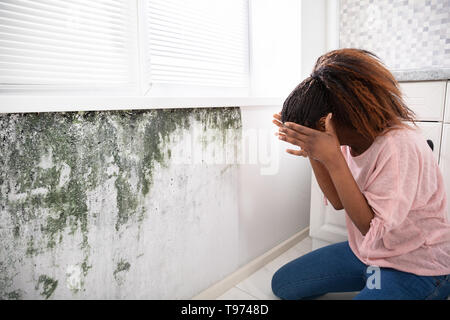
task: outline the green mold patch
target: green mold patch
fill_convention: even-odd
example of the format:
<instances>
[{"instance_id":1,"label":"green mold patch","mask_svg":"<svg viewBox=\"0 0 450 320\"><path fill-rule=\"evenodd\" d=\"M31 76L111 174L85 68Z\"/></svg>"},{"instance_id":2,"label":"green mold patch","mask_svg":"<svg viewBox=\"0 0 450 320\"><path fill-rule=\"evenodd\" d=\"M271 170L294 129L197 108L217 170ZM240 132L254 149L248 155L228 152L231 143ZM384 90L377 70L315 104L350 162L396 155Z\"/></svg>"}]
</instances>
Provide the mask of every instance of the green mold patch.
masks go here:
<instances>
[{"instance_id":1,"label":"green mold patch","mask_svg":"<svg viewBox=\"0 0 450 320\"><path fill-rule=\"evenodd\" d=\"M146 201L151 200L150 192L153 188L155 169L169 167L175 150L170 149L171 142L183 135L194 126L203 128L204 136L214 131L216 136L222 136L220 140L202 139L205 146L209 143L219 144L219 149L225 141L229 129L239 133L241 126L240 108L202 108L91 112L0 114L0 167L0 222L5 231L1 235L8 238L0 240L12 242L7 248L15 248L14 254L5 250L1 252L0 262L10 256L8 274L16 274L11 265L19 266L22 257L32 258L47 251L59 252L66 236L80 238L79 248L83 253L83 259L80 263L85 278L91 267L90 262L91 246L89 236L90 227L95 224L98 214L114 214L114 230L121 235L130 225L139 224L146 216ZM108 207L100 212L91 212L88 205L94 201L104 201L107 196L101 192L106 185L115 188L115 201L105 201ZM57 282L50 282L51 278L40 276L38 284L48 294ZM129 269L129 262L120 261L115 271L115 276ZM0 289L0 297L4 297L15 288L9 285ZM3 282L14 280L4 278Z\"/></svg>"},{"instance_id":2,"label":"green mold patch","mask_svg":"<svg viewBox=\"0 0 450 320\"><path fill-rule=\"evenodd\" d=\"M118 215L116 225L115 227L118 232L120 226L128 222L129 219L132 214L135 213L138 205L138 200L136 194L132 192L131 187L127 179L121 176L116 177L115 185L117 190L117 203Z\"/></svg>"},{"instance_id":3,"label":"green mold patch","mask_svg":"<svg viewBox=\"0 0 450 320\"><path fill-rule=\"evenodd\" d=\"M113 273L113 275L116 281L120 284L124 283L123 282L123 279L119 276L124 272L126 272L130 270L131 264L125 260L121 259L117 264L116 268Z\"/></svg>"},{"instance_id":4,"label":"green mold patch","mask_svg":"<svg viewBox=\"0 0 450 320\"><path fill-rule=\"evenodd\" d=\"M128 271L131 265L130 264L130 263L124 260L122 260L118 262L116 269L115 268L114 275L115 275L120 272L124 271Z\"/></svg>"},{"instance_id":5,"label":"green mold patch","mask_svg":"<svg viewBox=\"0 0 450 320\"><path fill-rule=\"evenodd\" d=\"M81 265L81 269L82 271L84 276L86 277L87 274L90 268L91 270L92 266L93 265L89 265L88 262L88 257L85 257Z\"/></svg>"},{"instance_id":6,"label":"green mold patch","mask_svg":"<svg viewBox=\"0 0 450 320\"><path fill-rule=\"evenodd\" d=\"M164 109L143 111L80 112L33 114L9 114L0 116L0 143L3 151L0 157L0 164L5 168L0 175L0 180L6 187L5 192L0 192L0 201L2 206L7 208L12 217L15 237L20 237L22 226L29 221L41 217L37 216L38 208L48 209L52 213L41 226L41 230L47 237L47 248L54 248L57 243L57 237L66 227L70 228L72 234L79 228L84 236L82 247L88 247L87 231L89 216L87 205L87 192L102 184L110 177L107 173L107 158L112 158L119 171L116 174L115 186L117 190L117 230L139 211L139 196L131 187L129 180L132 170L138 174L138 188L144 197L148 194L153 183L153 174L156 163L165 168L171 156L171 150L166 147L175 131L189 129L194 120L200 122L204 129L211 128L221 130L240 128L240 113L238 108L221 108L195 109ZM12 201L7 197L12 191L25 196L19 201ZM63 171L66 167L70 169L70 173L65 183L61 184ZM40 189L47 191L42 194L35 195L30 191ZM43 158L53 161L42 167L41 162ZM136 156L138 160L132 160L132 155Z\"/></svg>"},{"instance_id":7,"label":"green mold patch","mask_svg":"<svg viewBox=\"0 0 450 320\"><path fill-rule=\"evenodd\" d=\"M18 300L22 299L22 295L20 290L16 290L14 291L8 292L6 296L7 299L10 300Z\"/></svg>"},{"instance_id":8,"label":"green mold patch","mask_svg":"<svg viewBox=\"0 0 450 320\"><path fill-rule=\"evenodd\" d=\"M51 278L46 275L41 275L38 280L37 284L35 288L37 290L42 289L41 293L40 293L45 299L49 299L52 295L57 287L58 283L58 281Z\"/></svg>"},{"instance_id":9,"label":"green mold patch","mask_svg":"<svg viewBox=\"0 0 450 320\"><path fill-rule=\"evenodd\" d=\"M67 227L70 221L72 230L87 226L87 209L83 175L82 158L77 152L76 147L80 140L71 126L75 118L66 114L28 114L24 115L7 115L1 118L0 134L3 138L4 143L1 148L6 151L0 158L7 164L2 172L2 178L7 184L7 189L23 196L20 200L11 199L8 195L2 197L3 203L10 215L14 226L14 235L19 237L23 226L33 220L40 220L40 231L47 236L47 248L53 248L56 244L56 236ZM63 162L73 169L69 181L65 186L58 186ZM50 152L52 156L52 163L41 164L41 159ZM43 208L50 213L44 221L39 214ZM33 190L45 190L40 193L33 193ZM29 255L38 250L28 250ZM15 132L15 138L11 133Z\"/></svg>"},{"instance_id":10,"label":"green mold patch","mask_svg":"<svg viewBox=\"0 0 450 320\"><path fill-rule=\"evenodd\" d=\"M154 111L151 115L148 123L146 123L144 127L142 165L140 174L142 186L142 193L144 196L148 194L153 182L153 174L155 166L158 163L164 167L167 167L167 161L170 157L170 151L166 152L165 146L169 143L171 134L178 129L188 129L192 123L191 114L196 111L193 109L174 109L166 110L164 109L154 110Z\"/></svg>"},{"instance_id":11,"label":"green mold patch","mask_svg":"<svg viewBox=\"0 0 450 320\"><path fill-rule=\"evenodd\" d=\"M33 236L31 236L27 243L26 252L25 252L27 257L32 257L38 254L39 252L39 251L36 247L33 238Z\"/></svg>"}]
</instances>

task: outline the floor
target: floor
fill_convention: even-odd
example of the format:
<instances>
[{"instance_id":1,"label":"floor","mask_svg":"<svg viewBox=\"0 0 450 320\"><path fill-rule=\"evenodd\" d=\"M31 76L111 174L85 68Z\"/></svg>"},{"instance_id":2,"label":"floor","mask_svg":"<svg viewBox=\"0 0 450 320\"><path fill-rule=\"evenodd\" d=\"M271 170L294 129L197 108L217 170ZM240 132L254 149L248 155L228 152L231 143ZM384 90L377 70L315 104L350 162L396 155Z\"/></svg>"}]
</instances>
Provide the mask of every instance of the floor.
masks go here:
<instances>
[{"instance_id":1,"label":"floor","mask_svg":"<svg viewBox=\"0 0 450 320\"><path fill-rule=\"evenodd\" d=\"M275 259L270 262L247 278L217 298L217 300L276 300L280 299L272 293L271 284L272 275L282 266L288 262L311 251L312 249L312 239L307 237ZM331 293L318 298L318 300L352 299L358 292L352 292L350 293Z\"/></svg>"}]
</instances>

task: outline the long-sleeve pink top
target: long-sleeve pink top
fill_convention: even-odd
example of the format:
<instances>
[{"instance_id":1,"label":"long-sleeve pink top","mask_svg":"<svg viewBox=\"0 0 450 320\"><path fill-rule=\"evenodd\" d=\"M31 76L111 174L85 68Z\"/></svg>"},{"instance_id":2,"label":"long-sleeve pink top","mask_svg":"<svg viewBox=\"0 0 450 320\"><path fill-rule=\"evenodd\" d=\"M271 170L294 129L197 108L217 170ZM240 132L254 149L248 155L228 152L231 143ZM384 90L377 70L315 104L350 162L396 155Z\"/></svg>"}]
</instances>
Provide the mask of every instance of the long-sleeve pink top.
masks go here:
<instances>
[{"instance_id":1,"label":"long-sleeve pink top","mask_svg":"<svg viewBox=\"0 0 450 320\"><path fill-rule=\"evenodd\" d=\"M342 146L341 149L348 165L360 189L375 215L371 222L369 230L364 237L346 214L349 245L356 256L365 264L391 268L420 275L441 275L450 274L450 226L447 216L447 201L443 178L436 159L426 141L417 130L403 128L392 130L376 138L372 145L364 152L352 157L349 146Z\"/></svg>"}]
</instances>

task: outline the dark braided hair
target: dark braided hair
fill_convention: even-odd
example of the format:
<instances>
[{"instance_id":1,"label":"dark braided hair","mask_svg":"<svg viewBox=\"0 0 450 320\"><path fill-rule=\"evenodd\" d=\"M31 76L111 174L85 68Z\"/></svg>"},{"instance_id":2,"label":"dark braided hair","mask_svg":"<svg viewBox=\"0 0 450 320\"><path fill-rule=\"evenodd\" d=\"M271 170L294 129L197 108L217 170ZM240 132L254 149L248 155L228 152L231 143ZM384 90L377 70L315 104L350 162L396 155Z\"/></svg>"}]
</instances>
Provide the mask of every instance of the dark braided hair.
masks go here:
<instances>
[{"instance_id":1,"label":"dark braided hair","mask_svg":"<svg viewBox=\"0 0 450 320\"><path fill-rule=\"evenodd\" d=\"M331 112L336 124L353 129L366 138L372 140L386 130L398 125L403 125L403 121L409 121L414 123L414 113L408 108L403 100L396 80L374 53L360 49L347 48L332 51L322 56L318 59L311 75L298 85L290 94L284 102L281 114L283 122L293 122L316 129L321 129L320 119Z\"/></svg>"}]
</instances>

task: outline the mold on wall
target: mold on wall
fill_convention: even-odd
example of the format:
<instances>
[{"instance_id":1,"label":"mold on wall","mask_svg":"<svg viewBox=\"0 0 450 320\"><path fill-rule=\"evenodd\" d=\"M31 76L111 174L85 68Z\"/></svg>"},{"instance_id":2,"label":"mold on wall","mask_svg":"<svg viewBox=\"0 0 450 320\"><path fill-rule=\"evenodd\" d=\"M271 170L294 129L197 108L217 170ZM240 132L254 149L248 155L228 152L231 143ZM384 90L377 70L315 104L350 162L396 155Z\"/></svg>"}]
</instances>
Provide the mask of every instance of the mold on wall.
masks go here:
<instances>
[{"instance_id":1,"label":"mold on wall","mask_svg":"<svg viewBox=\"0 0 450 320\"><path fill-rule=\"evenodd\" d=\"M165 299L189 298L235 269L237 265L236 259L231 258L237 245L238 202L237 198L239 143L241 136L241 118L239 108L194 108L135 111L6 114L0 115L0 239L0 299L130 298ZM216 269L203 272L201 268L206 263L217 265Z\"/></svg>"}]
</instances>

